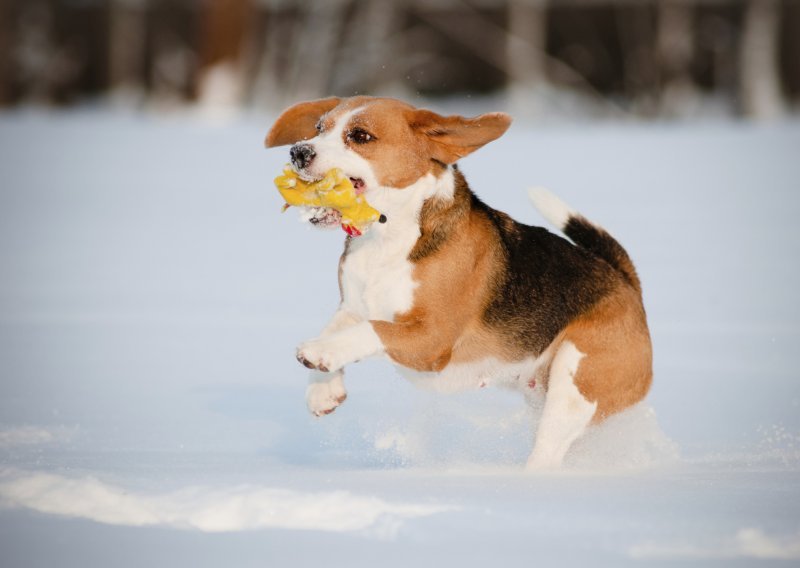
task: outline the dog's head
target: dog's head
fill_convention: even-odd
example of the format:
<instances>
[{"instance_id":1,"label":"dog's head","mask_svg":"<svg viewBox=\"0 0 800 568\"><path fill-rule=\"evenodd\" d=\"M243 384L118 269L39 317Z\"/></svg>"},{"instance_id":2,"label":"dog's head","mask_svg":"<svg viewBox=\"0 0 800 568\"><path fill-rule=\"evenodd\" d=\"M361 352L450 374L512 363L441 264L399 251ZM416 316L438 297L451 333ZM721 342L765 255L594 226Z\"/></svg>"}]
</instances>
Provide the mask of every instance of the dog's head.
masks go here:
<instances>
[{"instance_id":1,"label":"dog's head","mask_svg":"<svg viewBox=\"0 0 800 568\"><path fill-rule=\"evenodd\" d=\"M351 180L358 193L370 193L378 189L403 190L430 174L437 178L453 163L502 135L511 123L511 117L503 113L491 113L472 118L457 116L441 116L431 111L418 109L395 99L366 97L330 98L296 104L282 113L266 137L266 147L272 147L291 144L290 155L293 166L301 176L309 180L319 179L331 168L340 168Z\"/></svg>"}]
</instances>

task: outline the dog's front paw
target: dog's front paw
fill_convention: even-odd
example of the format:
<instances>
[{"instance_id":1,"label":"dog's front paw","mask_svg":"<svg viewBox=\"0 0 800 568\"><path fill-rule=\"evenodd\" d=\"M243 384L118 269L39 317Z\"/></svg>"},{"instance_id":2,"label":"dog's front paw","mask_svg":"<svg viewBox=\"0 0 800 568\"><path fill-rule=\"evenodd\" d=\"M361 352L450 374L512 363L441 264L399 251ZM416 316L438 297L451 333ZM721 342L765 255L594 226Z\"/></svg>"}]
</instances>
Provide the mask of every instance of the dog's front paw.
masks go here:
<instances>
[{"instance_id":1,"label":"dog's front paw","mask_svg":"<svg viewBox=\"0 0 800 568\"><path fill-rule=\"evenodd\" d=\"M342 368L345 363L338 354L332 344L323 340L311 340L300 345L297 349L297 360L309 369L315 369L324 372L333 372Z\"/></svg>"},{"instance_id":2,"label":"dog's front paw","mask_svg":"<svg viewBox=\"0 0 800 568\"><path fill-rule=\"evenodd\" d=\"M341 374L339 374L333 380L320 382L312 382L308 387L306 393L306 401L309 411L315 416L320 417L331 413L340 405L344 402L347 397Z\"/></svg>"}]
</instances>

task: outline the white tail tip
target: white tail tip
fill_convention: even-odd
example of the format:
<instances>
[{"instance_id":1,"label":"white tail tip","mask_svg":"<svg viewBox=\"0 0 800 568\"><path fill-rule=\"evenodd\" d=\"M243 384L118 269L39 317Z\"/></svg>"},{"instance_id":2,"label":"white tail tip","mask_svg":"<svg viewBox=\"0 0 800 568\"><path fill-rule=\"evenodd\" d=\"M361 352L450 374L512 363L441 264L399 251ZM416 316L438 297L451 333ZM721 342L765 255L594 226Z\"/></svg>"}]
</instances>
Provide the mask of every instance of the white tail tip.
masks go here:
<instances>
[{"instance_id":1,"label":"white tail tip","mask_svg":"<svg viewBox=\"0 0 800 568\"><path fill-rule=\"evenodd\" d=\"M570 218L576 214L572 209L550 191L544 188L538 187L528 190L529 197L542 216L554 226L561 230L563 230Z\"/></svg>"}]
</instances>

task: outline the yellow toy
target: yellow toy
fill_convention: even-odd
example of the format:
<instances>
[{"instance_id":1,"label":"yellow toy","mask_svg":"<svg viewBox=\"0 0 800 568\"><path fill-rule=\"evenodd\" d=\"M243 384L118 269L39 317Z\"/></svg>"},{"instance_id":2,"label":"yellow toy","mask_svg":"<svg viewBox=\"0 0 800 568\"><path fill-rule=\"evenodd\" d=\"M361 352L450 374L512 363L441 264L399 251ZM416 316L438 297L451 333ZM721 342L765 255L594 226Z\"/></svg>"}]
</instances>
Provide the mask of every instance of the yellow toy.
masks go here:
<instances>
[{"instance_id":1,"label":"yellow toy","mask_svg":"<svg viewBox=\"0 0 800 568\"><path fill-rule=\"evenodd\" d=\"M324 207L334 209L340 213L342 228L351 236L360 236L376 220L382 223L386 222L386 217L368 204L363 196L358 194L349 178L345 176L339 168L330 169L323 178L314 182L306 182L301 179L291 166L287 165L283 171L283 175L276 177L274 182L280 193L286 202L284 210L291 206L316 207Z\"/></svg>"}]
</instances>

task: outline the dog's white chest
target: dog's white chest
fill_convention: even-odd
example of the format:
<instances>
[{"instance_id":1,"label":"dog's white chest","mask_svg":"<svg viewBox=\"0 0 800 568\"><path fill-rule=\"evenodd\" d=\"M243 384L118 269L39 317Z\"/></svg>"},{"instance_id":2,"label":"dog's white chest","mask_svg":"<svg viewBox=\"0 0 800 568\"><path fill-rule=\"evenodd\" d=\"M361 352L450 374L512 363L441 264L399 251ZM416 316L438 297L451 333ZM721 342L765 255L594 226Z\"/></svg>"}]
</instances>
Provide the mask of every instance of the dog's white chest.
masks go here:
<instances>
[{"instance_id":1,"label":"dog's white chest","mask_svg":"<svg viewBox=\"0 0 800 568\"><path fill-rule=\"evenodd\" d=\"M373 206L388 216L387 224L374 224L365 235L352 240L342 268L343 307L348 311L365 319L393 321L395 315L409 311L413 307L414 294L417 284L413 278L414 264L407 259L420 236L419 217L424 201L435 195L452 197L454 184L452 171L448 171L438 178L428 174L402 190L387 188L380 189L367 197Z\"/></svg>"},{"instance_id":2,"label":"dog's white chest","mask_svg":"<svg viewBox=\"0 0 800 568\"><path fill-rule=\"evenodd\" d=\"M343 308L366 319L392 321L395 315L410 310L413 304L414 291L416 284L413 279L413 264L408 261L408 256L418 237L418 230L405 230L384 239L381 235L369 235L354 239L342 267Z\"/></svg>"}]
</instances>

